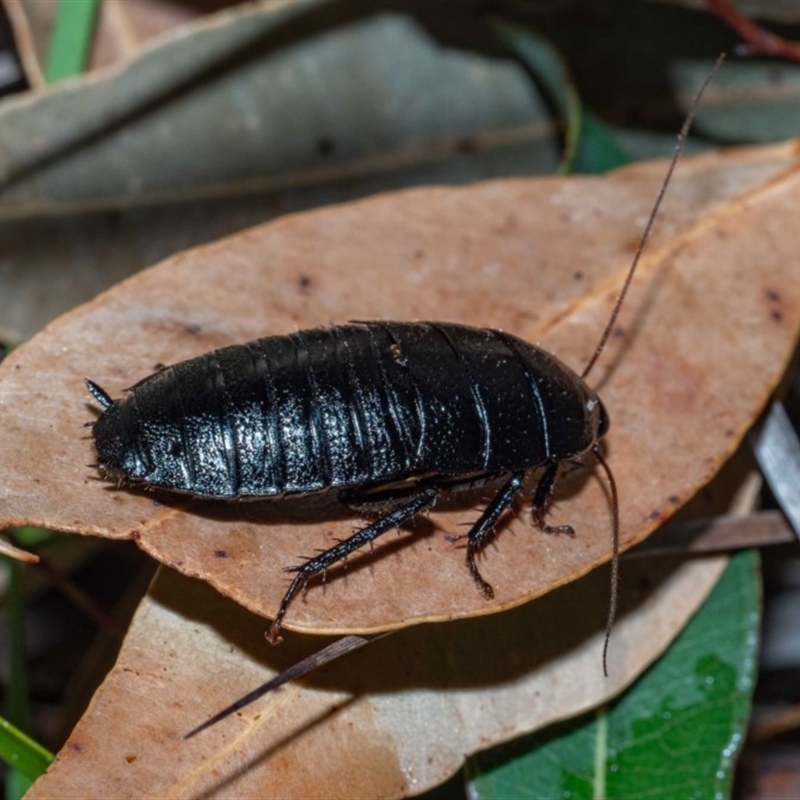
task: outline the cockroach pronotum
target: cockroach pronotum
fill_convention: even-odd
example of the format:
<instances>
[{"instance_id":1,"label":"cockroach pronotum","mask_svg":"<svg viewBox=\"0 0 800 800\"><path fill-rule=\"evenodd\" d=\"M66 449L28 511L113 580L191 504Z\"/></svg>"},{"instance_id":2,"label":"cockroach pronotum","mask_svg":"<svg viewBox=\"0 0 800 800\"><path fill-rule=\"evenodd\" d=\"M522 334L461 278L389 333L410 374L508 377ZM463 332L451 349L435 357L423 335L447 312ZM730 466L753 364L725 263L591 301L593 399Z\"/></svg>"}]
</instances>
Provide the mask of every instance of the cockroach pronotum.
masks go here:
<instances>
[{"instance_id":1,"label":"cockroach pronotum","mask_svg":"<svg viewBox=\"0 0 800 800\"><path fill-rule=\"evenodd\" d=\"M281 602L267 638L279 643L282 621L293 597L308 581L365 544L432 507L442 492L492 482L500 487L466 535L466 563L483 596L491 598L494 590L480 574L475 558L532 470L541 470L532 499L533 523L546 532L572 532L568 526L548 527L544 517L561 464L590 452L608 475L613 511L612 597L608 620L609 630L614 618L619 534L618 505L613 475L601 455L600 441L610 426L602 401L585 381L605 346L641 256L696 109L697 99L681 130L675 152L626 277L592 358L579 376L549 353L505 332L437 322L361 322L270 337L227 347L165 368L134 384L123 399L113 400L98 384L87 380L88 389L104 410L92 426L100 473L109 479L206 498L255 499L338 490L341 501L353 505L381 502L392 508L363 529L289 571L296 574Z\"/></svg>"}]
</instances>

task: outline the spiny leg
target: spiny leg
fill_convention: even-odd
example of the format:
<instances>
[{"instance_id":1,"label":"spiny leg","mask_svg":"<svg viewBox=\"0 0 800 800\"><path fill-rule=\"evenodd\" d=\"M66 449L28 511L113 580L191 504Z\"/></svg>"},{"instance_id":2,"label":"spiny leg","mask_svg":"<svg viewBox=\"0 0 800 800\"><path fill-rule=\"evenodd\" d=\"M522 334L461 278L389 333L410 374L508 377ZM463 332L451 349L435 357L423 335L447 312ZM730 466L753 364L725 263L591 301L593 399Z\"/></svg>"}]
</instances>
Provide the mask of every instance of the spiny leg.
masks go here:
<instances>
[{"instance_id":1,"label":"spiny leg","mask_svg":"<svg viewBox=\"0 0 800 800\"><path fill-rule=\"evenodd\" d=\"M551 526L546 524L545 519L546 510L552 495L555 482L560 464L560 462L554 462L547 467L536 488L532 504L533 523L541 530L549 534L566 534L570 536L575 536L574 529L568 525Z\"/></svg>"},{"instance_id":2,"label":"spiny leg","mask_svg":"<svg viewBox=\"0 0 800 800\"><path fill-rule=\"evenodd\" d=\"M282 600L279 609L267 635L268 641L272 644L278 644L281 640L280 632L281 624L291 601L299 589L305 585L311 577L324 571L364 545L372 542L383 533L400 525L434 504L438 494L437 487L429 487L421 491L407 502L402 504L378 519L371 524L299 566L287 568L286 571L297 573Z\"/></svg>"},{"instance_id":3,"label":"spiny leg","mask_svg":"<svg viewBox=\"0 0 800 800\"><path fill-rule=\"evenodd\" d=\"M486 599L490 599L495 595L491 585L481 575L476 563L476 555L493 534L495 525L501 515L511 504L515 495L521 489L524 479L525 471L513 472L511 477L497 493L467 534L468 539L466 561L469 569L481 592Z\"/></svg>"}]
</instances>

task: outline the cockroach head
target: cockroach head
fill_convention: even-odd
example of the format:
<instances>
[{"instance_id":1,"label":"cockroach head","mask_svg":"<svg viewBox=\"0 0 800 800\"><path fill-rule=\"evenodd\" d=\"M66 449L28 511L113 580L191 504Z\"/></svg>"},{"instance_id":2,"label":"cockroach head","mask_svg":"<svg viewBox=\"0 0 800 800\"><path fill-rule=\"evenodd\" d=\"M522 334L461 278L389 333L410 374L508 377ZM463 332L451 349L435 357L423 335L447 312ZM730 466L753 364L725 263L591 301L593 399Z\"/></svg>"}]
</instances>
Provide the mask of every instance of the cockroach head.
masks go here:
<instances>
[{"instance_id":1,"label":"cockroach head","mask_svg":"<svg viewBox=\"0 0 800 800\"><path fill-rule=\"evenodd\" d=\"M135 483L143 478L145 471L144 463L137 447L131 445L124 413L119 400L114 400L101 387L90 380L86 380L87 387L92 395L103 407L102 413L92 425L93 436L98 457L96 467L102 477L117 483Z\"/></svg>"}]
</instances>

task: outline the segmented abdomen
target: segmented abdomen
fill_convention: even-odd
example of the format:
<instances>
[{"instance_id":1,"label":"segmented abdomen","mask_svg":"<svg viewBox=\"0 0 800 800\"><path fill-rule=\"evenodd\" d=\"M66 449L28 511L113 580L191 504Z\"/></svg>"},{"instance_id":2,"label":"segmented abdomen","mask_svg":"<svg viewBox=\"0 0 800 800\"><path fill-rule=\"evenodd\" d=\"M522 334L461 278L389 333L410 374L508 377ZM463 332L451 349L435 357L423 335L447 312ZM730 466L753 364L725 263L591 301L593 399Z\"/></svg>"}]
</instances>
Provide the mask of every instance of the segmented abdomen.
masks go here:
<instances>
[{"instance_id":1,"label":"segmented abdomen","mask_svg":"<svg viewBox=\"0 0 800 800\"><path fill-rule=\"evenodd\" d=\"M536 466L553 457L547 412L572 391L572 405L581 413L582 398L575 396L575 376L548 354L504 333L449 324L369 322L300 332L228 347L173 366L138 383L123 404L135 398L136 414L156 448L144 443L150 461L177 460L168 474L181 476L186 485L169 487L211 496L269 496L389 482L431 473L454 474L500 471ZM158 439L157 418L167 421L169 448Z\"/></svg>"}]
</instances>

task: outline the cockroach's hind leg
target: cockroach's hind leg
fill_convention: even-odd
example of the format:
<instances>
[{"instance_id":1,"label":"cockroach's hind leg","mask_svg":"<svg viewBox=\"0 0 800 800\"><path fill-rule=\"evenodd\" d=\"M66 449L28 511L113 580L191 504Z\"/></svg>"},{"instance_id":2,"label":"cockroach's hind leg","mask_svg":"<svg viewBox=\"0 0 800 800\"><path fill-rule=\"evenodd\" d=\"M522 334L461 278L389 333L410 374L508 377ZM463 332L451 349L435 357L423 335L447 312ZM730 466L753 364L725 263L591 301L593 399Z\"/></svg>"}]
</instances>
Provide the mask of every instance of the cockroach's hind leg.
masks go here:
<instances>
[{"instance_id":1,"label":"cockroach's hind leg","mask_svg":"<svg viewBox=\"0 0 800 800\"><path fill-rule=\"evenodd\" d=\"M438 496L438 488L428 487L366 527L298 566L287 568L287 571L296 573L280 604L278 611L266 637L273 645L281 642L280 631L283 619L292 600L300 589L306 586L310 578L320 573L324 575L329 567L343 559L366 544L373 542L378 536L412 518L422 510L432 505Z\"/></svg>"},{"instance_id":2,"label":"cockroach's hind leg","mask_svg":"<svg viewBox=\"0 0 800 800\"><path fill-rule=\"evenodd\" d=\"M481 575L476 562L476 556L493 535L495 525L505 510L509 508L515 496L522 486L524 481L525 471L516 471L511 477L500 489L467 534L468 541L466 558L467 566L484 598L488 600L494 597L494 589Z\"/></svg>"},{"instance_id":3,"label":"cockroach's hind leg","mask_svg":"<svg viewBox=\"0 0 800 800\"><path fill-rule=\"evenodd\" d=\"M535 489L532 505L532 515L534 524L542 531L551 535L563 534L571 537L575 537L575 530L569 525L550 526L546 523L545 516L553 491L560 464L558 461L547 466Z\"/></svg>"}]
</instances>

